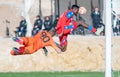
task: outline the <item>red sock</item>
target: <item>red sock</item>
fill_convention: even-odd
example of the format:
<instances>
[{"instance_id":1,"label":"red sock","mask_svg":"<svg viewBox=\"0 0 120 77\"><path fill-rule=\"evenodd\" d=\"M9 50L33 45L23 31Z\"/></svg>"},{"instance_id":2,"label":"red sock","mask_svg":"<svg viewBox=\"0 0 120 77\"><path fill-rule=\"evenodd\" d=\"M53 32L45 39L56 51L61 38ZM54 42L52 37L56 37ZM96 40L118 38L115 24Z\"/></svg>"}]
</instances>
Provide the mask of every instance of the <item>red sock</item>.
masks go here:
<instances>
[{"instance_id":1,"label":"red sock","mask_svg":"<svg viewBox=\"0 0 120 77\"><path fill-rule=\"evenodd\" d=\"M23 54L25 49L25 47L19 47L19 50L20 54Z\"/></svg>"}]
</instances>

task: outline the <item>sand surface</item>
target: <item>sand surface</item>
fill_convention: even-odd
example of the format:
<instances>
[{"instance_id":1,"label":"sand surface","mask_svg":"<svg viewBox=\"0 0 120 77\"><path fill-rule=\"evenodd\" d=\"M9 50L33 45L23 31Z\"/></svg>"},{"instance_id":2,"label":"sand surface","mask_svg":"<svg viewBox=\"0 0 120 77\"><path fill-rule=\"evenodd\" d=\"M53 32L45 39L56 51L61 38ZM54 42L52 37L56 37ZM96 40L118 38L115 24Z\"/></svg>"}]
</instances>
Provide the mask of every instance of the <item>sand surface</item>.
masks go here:
<instances>
[{"instance_id":1,"label":"sand surface","mask_svg":"<svg viewBox=\"0 0 120 77\"><path fill-rule=\"evenodd\" d=\"M18 47L19 45L11 40L11 38L4 38L0 37L0 72L23 72L28 71L26 72L33 71L80 71L104 71L105 63L105 39L104 37L88 36L69 36L68 41L68 47L67 51L61 54L57 54L55 50L53 48L49 47L47 47L47 48L49 52L48 56L46 56L43 54L43 50L41 49L37 52L33 54L29 55L16 56L12 56L10 55L10 51L12 48L13 47ZM120 37L115 37L113 38L112 53L112 66L114 70L120 70L120 45L120 40L119 42ZM54 40L58 41L58 38L56 37L54 37Z\"/></svg>"}]
</instances>

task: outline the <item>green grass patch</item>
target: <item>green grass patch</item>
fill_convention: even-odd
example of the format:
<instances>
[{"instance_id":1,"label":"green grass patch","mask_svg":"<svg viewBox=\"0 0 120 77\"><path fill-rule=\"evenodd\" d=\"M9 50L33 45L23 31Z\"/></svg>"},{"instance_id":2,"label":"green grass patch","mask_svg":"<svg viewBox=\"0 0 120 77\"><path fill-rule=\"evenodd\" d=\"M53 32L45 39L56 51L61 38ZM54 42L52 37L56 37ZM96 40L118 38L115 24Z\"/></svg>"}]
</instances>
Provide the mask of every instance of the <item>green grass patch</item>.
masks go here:
<instances>
[{"instance_id":1,"label":"green grass patch","mask_svg":"<svg viewBox=\"0 0 120 77\"><path fill-rule=\"evenodd\" d=\"M105 73L103 72L10 72L6 73L0 73L0 77L105 77ZM119 77L118 74L118 72L114 72L114 77Z\"/></svg>"}]
</instances>

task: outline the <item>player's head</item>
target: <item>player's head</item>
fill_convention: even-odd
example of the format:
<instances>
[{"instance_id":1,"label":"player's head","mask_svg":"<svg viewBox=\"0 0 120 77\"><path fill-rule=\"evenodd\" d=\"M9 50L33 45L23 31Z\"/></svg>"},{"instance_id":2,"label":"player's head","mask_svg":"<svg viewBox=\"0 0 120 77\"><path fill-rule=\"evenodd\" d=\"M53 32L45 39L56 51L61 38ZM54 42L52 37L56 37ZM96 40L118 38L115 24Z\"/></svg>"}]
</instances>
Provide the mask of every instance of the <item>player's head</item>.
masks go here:
<instances>
[{"instance_id":1,"label":"player's head","mask_svg":"<svg viewBox=\"0 0 120 77\"><path fill-rule=\"evenodd\" d=\"M24 16L21 16L21 20L25 20Z\"/></svg>"},{"instance_id":2,"label":"player's head","mask_svg":"<svg viewBox=\"0 0 120 77\"><path fill-rule=\"evenodd\" d=\"M51 30L49 30L49 32L53 37L56 33L56 32L55 28L51 28Z\"/></svg>"},{"instance_id":3,"label":"player's head","mask_svg":"<svg viewBox=\"0 0 120 77\"><path fill-rule=\"evenodd\" d=\"M40 15L38 15L37 14L36 19L40 19Z\"/></svg>"},{"instance_id":4,"label":"player's head","mask_svg":"<svg viewBox=\"0 0 120 77\"><path fill-rule=\"evenodd\" d=\"M72 8L71 8L76 16L76 14L77 14L79 10L79 6L77 5L72 5Z\"/></svg>"},{"instance_id":5,"label":"player's head","mask_svg":"<svg viewBox=\"0 0 120 77\"><path fill-rule=\"evenodd\" d=\"M97 13L99 10L99 9L100 8L96 7L94 8Z\"/></svg>"}]
</instances>

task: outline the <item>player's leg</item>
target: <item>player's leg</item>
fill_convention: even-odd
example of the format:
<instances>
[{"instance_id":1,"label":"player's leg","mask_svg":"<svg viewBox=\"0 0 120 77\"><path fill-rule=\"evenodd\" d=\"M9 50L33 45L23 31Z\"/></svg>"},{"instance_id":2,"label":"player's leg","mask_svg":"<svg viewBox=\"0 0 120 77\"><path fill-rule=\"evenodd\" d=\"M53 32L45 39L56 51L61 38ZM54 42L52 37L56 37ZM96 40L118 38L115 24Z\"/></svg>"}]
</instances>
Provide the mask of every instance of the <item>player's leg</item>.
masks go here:
<instances>
[{"instance_id":1,"label":"player's leg","mask_svg":"<svg viewBox=\"0 0 120 77\"><path fill-rule=\"evenodd\" d=\"M65 52L67 49L67 35L62 35L64 36L60 37L59 36L60 44L58 47L62 50L60 51Z\"/></svg>"},{"instance_id":2,"label":"player's leg","mask_svg":"<svg viewBox=\"0 0 120 77\"><path fill-rule=\"evenodd\" d=\"M34 45L32 44L28 46L23 49L21 47L21 50L23 50L23 54L32 54L38 50L36 49L34 49Z\"/></svg>"},{"instance_id":3,"label":"player's leg","mask_svg":"<svg viewBox=\"0 0 120 77\"><path fill-rule=\"evenodd\" d=\"M38 50L34 50L33 47L33 45L25 47L19 47L19 49L15 47L13 49L10 53L12 54L10 55L20 55L27 54L31 54L37 51Z\"/></svg>"},{"instance_id":4,"label":"player's leg","mask_svg":"<svg viewBox=\"0 0 120 77\"><path fill-rule=\"evenodd\" d=\"M10 51L11 55L22 55L25 49L25 47L23 46L18 48L14 47L13 48L11 52ZM12 41L18 42L18 43L23 45L26 41L27 43L27 41L22 39L22 38L15 37L11 38L14 40Z\"/></svg>"},{"instance_id":5,"label":"player's leg","mask_svg":"<svg viewBox=\"0 0 120 77\"><path fill-rule=\"evenodd\" d=\"M23 44L24 40L21 40L23 39L16 37L11 38L13 39L13 41L20 43L18 44Z\"/></svg>"},{"instance_id":6,"label":"player's leg","mask_svg":"<svg viewBox=\"0 0 120 77\"><path fill-rule=\"evenodd\" d=\"M17 47L13 47L12 51L9 53L12 55L22 55L24 51L24 48L26 47L21 47L18 49Z\"/></svg>"}]
</instances>

